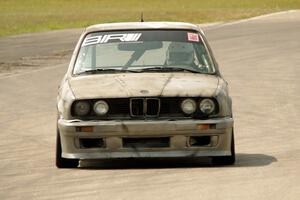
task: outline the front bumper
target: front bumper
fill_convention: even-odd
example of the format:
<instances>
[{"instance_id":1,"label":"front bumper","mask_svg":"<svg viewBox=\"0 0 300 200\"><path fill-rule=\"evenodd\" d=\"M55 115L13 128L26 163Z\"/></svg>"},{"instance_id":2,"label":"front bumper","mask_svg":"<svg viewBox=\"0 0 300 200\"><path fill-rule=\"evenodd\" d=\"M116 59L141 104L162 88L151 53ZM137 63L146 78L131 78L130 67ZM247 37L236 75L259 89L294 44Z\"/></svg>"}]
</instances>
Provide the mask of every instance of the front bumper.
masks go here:
<instances>
[{"instance_id":1,"label":"front bumper","mask_svg":"<svg viewBox=\"0 0 300 200\"><path fill-rule=\"evenodd\" d=\"M230 149L233 125L233 119L229 117L204 120L176 120L172 121L166 120L131 120L123 121L119 120L105 121L88 121L70 120L58 119L58 128L60 133L62 148L62 157L67 158L87 159L110 158L146 157L192 157L215 156L222 156L231 155ZM136 148L132 148L124 147L123 138L144 138L150 138L165 137L169 138L169 147ZM88 139L93 139L102 138L105 144L103 148L82 148L79 143L80 139ZM200 146L194 146L190 145L190 138L195 136L209 136L211 139L209 144ZM78 127L93 127L93 132L78 132ZM210 128L203 129L201 125L205 125Z\"/></svg>"}]
</instances>

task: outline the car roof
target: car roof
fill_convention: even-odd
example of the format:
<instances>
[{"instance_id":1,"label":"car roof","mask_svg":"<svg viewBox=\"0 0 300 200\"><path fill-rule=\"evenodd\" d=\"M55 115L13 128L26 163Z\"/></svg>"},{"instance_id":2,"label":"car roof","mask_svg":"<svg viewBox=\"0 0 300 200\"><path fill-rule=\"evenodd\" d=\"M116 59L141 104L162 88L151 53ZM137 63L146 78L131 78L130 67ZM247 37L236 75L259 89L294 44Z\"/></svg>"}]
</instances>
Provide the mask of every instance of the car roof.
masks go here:
<instances>
[{"instance_id":1,"label":"car roof","mask_svg":"<svg viewBox=\"0 0 300 200\"><path fill-rule=\"evenodd\" d=\"M112 23L98 24L87 27L85 31L87 33L101 31L122 30L132 30L151 29L180 29L193 30L202 32L202 31L197 25L189 23L179 22L124 22L122 23Z\"/></svg>"}]
</instances>

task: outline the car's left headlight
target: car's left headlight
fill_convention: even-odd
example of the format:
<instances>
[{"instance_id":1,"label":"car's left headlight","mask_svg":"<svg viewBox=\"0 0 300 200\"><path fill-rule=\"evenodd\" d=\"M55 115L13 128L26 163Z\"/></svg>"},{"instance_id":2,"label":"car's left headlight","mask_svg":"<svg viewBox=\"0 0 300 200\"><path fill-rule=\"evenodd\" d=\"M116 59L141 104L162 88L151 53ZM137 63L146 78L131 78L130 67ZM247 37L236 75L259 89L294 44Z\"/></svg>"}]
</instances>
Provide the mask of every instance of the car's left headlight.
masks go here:
<instances>
[{"instance_id":1,"label":"car's left headlight","mask_svg":"<svg viewBox=\"0 0 300 200\"><path fill-rule=\"evenodd\" d=\"M102 115L100 116L107 114L109 110L109 106L108 105L105 101L101 100L100 100L96 102L95 101L94 108L93 106L94 112L98 115Z\"/></svg>"},{"instance_id":2,"label":"car's left headlight","mask_svg":"<svg viewBox=\"0 0 300 200\"><path fill-rule=\"evenodd\" d=\"M207 114L207 115L212 114L215 110L216 106L213 100L206 98L204 100L203 98L200 102L199 107L202 113Z\"/></svg>"}]
</instances>

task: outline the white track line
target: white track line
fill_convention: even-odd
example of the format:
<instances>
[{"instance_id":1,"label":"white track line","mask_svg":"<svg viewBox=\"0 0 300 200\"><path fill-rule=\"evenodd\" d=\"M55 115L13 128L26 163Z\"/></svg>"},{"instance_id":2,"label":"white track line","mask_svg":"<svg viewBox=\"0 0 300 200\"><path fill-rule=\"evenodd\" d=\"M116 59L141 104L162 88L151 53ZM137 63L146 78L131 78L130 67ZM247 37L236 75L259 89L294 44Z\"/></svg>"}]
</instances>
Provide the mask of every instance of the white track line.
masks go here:
<instances>
[{"instance_id":1,"label":"white track line","mask_svg":"<svg viewBox=\"0 0 300 200\"><path fill-rule=\"evenodd\" d=\"M64 64L59 64L54 66L44 67L35 70L35 69L24 72L21 72L16 74L6 75L8 76L3 75L2 78L0 74L0 80L6 79L9 78L21 76L29 74L38 72L48 70L59 68L66 66L70 65L68 64L70 63L66 63ZM67 72L67 67L66 70Z\"/></svg>"},{"instance_id":2,"label":"white track line","mask_svg":"<svg viewBox=\"0 0 300 200\"><path fill-rule=\"evenodd\" d=\"M225 23L221 23L214 25L208 27L212 27L210 28L207 29L210 30L216 29L222 27L229 26L237 24L244 23L256 20L258 20L262 19L279 15L287 14L288 13L299 12L300 10L286 10L288 11L283 11L271 13L262 15L249 18L235 21Z\"/></svg>"}]
</instances>

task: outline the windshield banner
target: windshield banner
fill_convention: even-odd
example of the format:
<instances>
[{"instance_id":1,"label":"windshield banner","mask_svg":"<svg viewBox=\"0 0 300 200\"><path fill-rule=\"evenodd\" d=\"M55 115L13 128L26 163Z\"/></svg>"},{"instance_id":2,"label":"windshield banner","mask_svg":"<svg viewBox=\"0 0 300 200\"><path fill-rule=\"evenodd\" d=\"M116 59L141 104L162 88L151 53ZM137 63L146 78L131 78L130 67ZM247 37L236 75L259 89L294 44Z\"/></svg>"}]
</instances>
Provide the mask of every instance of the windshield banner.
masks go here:
<instances>
[{"instance_id":1,"label":"windshield banner","mask_svg":"<svg viewBox=\"0 0 300 200\"><path fill-rule=\"evenodd\" d=\"M127 33L123 34L111 34L94 36L90 37L86 37L82 45L83 46L98 44L107 43L110 41L114 40L118 42L134 42L138 41L142 34L143 33Z\"/></svg>"},{"instance_id":2,"label":"windshield banner","mask_svg":"<svg viewBox=\"0 0 300 200\"><path fill-rule=\"evenodd\" d=\"M197 32L193 32L184 30L143 30L139 31L126 31L102 32L98 32L92 33L87 35L82 44L82 47L90 45L93 45L109 43L132 42L155 41L161 41L184 42L201 42L201 38Z\"/></svg>"}]
</instances>

